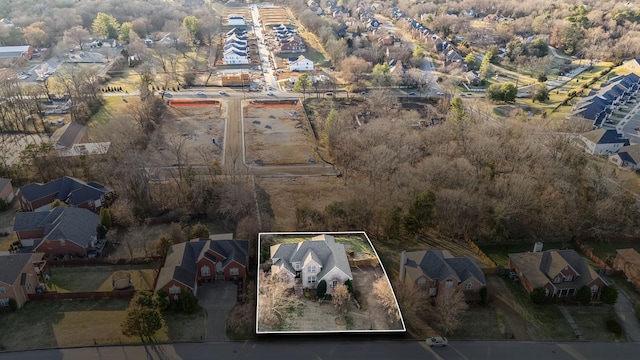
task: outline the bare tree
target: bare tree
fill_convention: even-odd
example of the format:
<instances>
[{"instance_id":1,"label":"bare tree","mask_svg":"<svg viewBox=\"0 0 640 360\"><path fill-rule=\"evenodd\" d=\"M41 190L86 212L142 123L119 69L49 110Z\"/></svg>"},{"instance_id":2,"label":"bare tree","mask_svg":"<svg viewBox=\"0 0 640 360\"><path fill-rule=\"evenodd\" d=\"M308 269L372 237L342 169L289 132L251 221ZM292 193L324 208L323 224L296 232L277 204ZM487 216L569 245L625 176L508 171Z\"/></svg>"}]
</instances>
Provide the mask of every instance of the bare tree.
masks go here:
<instances>
[{"instance_id":1,"label":"bare tree","mask_svg":"<svg viewBox=\"0 0 640 360\"><path fill-rule=\"evenodd\" d=\"M258 307L258 328L262 328L271 329L284 326L293 315L291 309L297 307L300 303L290 286L276 275L267 274L263 271L259 271Z\"/></svg>"},{"instance_id":2,"label":"bare tree","mask_svg":"<svg viewBox=\"0 0 640 360\"><path fill-rule=\"evenodd\" d=\"M351 295L348 290L347 286L343 284L338 284L340 285L335 286L333 291L332 298L332 304L336 309L338 313L340 319L344 319L348 306L348 304L351 299Z\"/></svg>"},{"instance_id":3,"label":"bare tree","mask_svg":"<svg viewBox=\"0 0 640 360\"><path fill-rule=\"evenodd\" d=\"M80 50L83 50L83 46L85 42L89 40L91 37L90 31L79 25L71 28L65 31L63 37L63 42L69 45L74 46L79 46Z\"/></svg>"},{"instance_id":4,"label":"bare tree","mask_svg":"<svg viewBox=\"0 0 640 360\"><path fill-rule=\"evenodd\" d=\"M398 305L392 289L386 276L382 276L377 279L373 284L373 292L377 298L380 303L387 312L387 314L391 317L393 321L398 321L401 317Z\"/></svg>"},{"instance_id":5,"label":"bare tree","mask_svg":"<svg viewBox=\"0 0 640 360\"><path fill-rule=\"evenodd\" d=\"M455 288L450 288L442 291L436 296L434 307L434 312L439 321L440 326L445 333L450 333L459 327L463 313L468 307L464 293Z\"/></svg>"}]
</instances>

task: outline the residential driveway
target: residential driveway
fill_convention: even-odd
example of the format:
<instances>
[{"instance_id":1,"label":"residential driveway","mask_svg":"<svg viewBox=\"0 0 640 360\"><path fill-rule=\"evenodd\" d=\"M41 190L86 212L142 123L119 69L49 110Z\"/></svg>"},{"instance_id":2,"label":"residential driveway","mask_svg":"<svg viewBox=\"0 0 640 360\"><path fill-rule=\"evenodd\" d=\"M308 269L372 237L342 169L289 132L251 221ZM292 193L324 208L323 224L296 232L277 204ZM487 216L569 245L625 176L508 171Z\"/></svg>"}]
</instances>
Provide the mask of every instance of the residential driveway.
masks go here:
<instances>
[{"instance_id":1,"label":"residential driveway","mask_svg":"<svg viewBox=\"0 0 640 360\"><path fill-rule=\"evenodd\" d=\"M237 294L237 286L232 282L221 281L213 283L208 283L204 284L198 288L197 296L199 303L205 310L207 314L207 327L206 342L216 342L227 341L226 332L226 320L229 313L236 302Z\"/></svg>"},{"instance_id":2,"label":"residential driveway","mask_svg":"<svg viewBox=\"0 0 640 360\"><path fill-rule=\"evenodd\" d=\"M614 310L619 321L625 331L628 341L636 342L640 341L640 323L633 307L626 294L620 289L618 289L618 299L614 306Z\"/></svg>"}]
</instances>

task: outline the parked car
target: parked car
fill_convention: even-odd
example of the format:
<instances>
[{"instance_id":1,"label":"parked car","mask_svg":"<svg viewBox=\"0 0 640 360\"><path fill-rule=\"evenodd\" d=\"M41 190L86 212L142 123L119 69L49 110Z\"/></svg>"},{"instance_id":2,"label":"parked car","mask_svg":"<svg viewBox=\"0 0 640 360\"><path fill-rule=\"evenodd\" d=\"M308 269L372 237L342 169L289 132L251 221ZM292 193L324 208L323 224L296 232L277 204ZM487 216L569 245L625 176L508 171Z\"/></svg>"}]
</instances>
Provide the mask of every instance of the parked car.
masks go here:
<instances>
[{"instance_id":1,"label":"parked car","mask_svg":"<svg viewBox=\"0 0 640 360\"><path fill-rule=\"evenodd\" d=\"M222 95L226 95L227 93L223 90L222 90L218 92L220 93L218 94Z\"/></svg>"},{"instance_id":2,"label":"parked car","mask_svg":"<svg viewBox=\"0 0 640 360\"><path fill-rule=\"evenodd\" d=\"M274 93L272 91L268 91L267 94L269 96L274 96Z\"/></svg>"},{"instance_id":3,"label":"parked car","mask_svg":"<svg viewBox=\"0 0 640 360\"><path fill-rule=\"evenodd\" d=\"M415 96L416 94L416 93L412 91L413 92L409 92L408 95L411 96Z\"/></svg>"},{"instance_id":4,"label":"parked car","mask_svg":"<svg viewBox=\"0 0 640 360\"><path fill-rule=\"evenodd\" d=\"M332 92L329 92L325 93L325 96L333 96L333 93Z\"/></svg>"},{"instance_id":5,"label":"parked car","mask_svg":"<svg viewBox=\"0 0 640 360\"><path fill-rule=\"evenodd\" d=\"M446 338L442 337L432 337L426 339L426 344L431 347L436 346L445 346L448 344L448 340Z\"/></svg>"},{"instance_id":6,"label":"parked car","mask_svg":"<svg viewBox=\"0 0 640 360\"><path fill-rule=\"evenodd\" d=\"M199 96L205 96L207 95L203 92L202 91L198 91L197 94Z\"/></svg>"}]
</instances>

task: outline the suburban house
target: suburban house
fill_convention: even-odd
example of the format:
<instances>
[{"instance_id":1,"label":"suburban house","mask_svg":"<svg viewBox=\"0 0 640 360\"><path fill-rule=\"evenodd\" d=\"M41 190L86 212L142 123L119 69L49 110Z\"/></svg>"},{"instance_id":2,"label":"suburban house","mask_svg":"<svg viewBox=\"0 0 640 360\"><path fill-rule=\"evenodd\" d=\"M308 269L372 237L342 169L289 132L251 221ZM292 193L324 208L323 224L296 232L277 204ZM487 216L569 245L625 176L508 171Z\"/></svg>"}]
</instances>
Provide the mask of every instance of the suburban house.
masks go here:
<instances>
[{"instance_id":1,"label":"suburban house","mask_svg":"<svg viewBox=\"0 0 640 360\"><path fill-rule=\"evenodd\" d=\"M436 296L447 289L457 289L469 297L475 296L486 284L486 280L484 274L473 259L466 257L455 257L446 250L411 251L409 252L403 251L401 254L399 280L406 284L415 286L424 291L428 291L429 296Z\"/></svg>"},{"instance_id":2,"label":"suburban house","mask_svg":"<svg viewBox=\"0 0 640 360\"><path fill-rule=\"evenodd\" d=\"M475 70L471 70L467 72L466 72L464 76L467 83L472 86L480 86L482 82L478 74Z\"/></svg>"},{"instance_id":3,"label":"suburban house","mask_svg":"<svg viewBox=\"0 0 640 360\"><path fill-rule=\"evenodd\" d=\"M299 53L307 51L306 45L303 39L297 34L293 33L294 34L289 34L284 37L278 36L278 42L279 46L278 53Z\"/></svg>"},{"instance_id":4,"label":"suburban house","mask_svg":"<svg viewBox=\"0 0 640 360\"><path fill-rule=\"evenodd\" d=\"M630 144L628 139L624 139L613 129L606 129L600 128L580 135L578 139L582 141L585 151L590 154L603 155L614 153L618 151L622 148Z\"/></svg>"},{"instance_id":5,"label":"suburban house","mask_svg":"<svg viewBox=\"0 0 640 360\"><path fill-rule=\"evenodd\" d=\"M34 294L42 281L42 275L46 262L43 260L44 254L40 253L26 253L22 254L18 254L0 255L0 307L9 307L10 298L14 300L19 308L23 306L28 299L29 294Z\"/></svg>"},{"instance_id":6,"label":"suburban house","mask_svg":"<svg viewBox=\"0 0 640 360\"><path fill-rule=\"evenodd\" d=\"M613 269L623 271L627 279L633 284L636 289L640 289L640 254L635 249L631 248L625 249L616 249L616 256L613 263Z\"/></svg>"},{"instance_id":7,"label":"suburban house","mask_svg":"<svg viewBox=\"0 0 640 360\"><path fill-rule=\"evenodd\" d=\"M336 243L334 237L330 235L317 235L310 240L296 243L286 243L270 246L271 273L276 274L295 289L308 288L315 288L320 281L324 280L327 284L327 293L332 294L333 288L339 284L343 284L348 280L353 279L344 244Z\"/></svg>"},{"instance_id":8,"label":"suburban house","mask_svg":"<svg viewBox=\"0 0 640 360\"><path fill-rule=\"evenodd\" d=\"M24 248L32 248L32 252L41 252L50 257L62 257L66 256L83 257L95 257L100 255L106 242L97 238L97 228L100 223L100 216L86 209L60 206L49 211L31 212L16 212L13 229L17 235L18 239Z\"/></svg>"},{"instance_id":9,"label":"suburban house","mask_svg":"<svg viewBox=\"0 0 640 360\"><path fill-rule=\"evenodd\" d=\"M609 157L609 160L618 166L623 168L627 168L633 170L640 170L640 144L632 144L634 145L623 146L617 153L613 154Z\"/></svg>"},{"instance_id":10,"label":"suburban house","mask_svg":"<svg viewBox=\"0 0 640 360\"><path fill-rule=\"evenodd\" d=\"M14 196L13 188L11 183L11 179L1 178L0 179L0 199L4 200L5 202L9 203L13 200Z\"/></svg>"},{"instance_id":11,"label":"suburban house","mask_svg":"<svg viewBox=\"0 0 640 360\"><path fill-rule=\"evenodd\" d=\"M594 128L599 128L606 123L613 112L619 108L633 101L632 97L636 95L640 86L640 76L633 73L617 76L601 86L599 90L593 90L585 97L575 104L572 111L572 115L593 122Z\"/></svg>"},{"instance_id":12,"label":"suburban house","mask_svg":"<svg viewBox=\"0 0 640 360\"><path fill-rule=\"evenodd\" d=\"M310 71L314 70L314 62L304 57L304 55L301 55L297 58L290 58L289 61L289 70L292 71Z\"/></svg>"},{"instance_id":13,"label":"suburban house","mask_svg":"<svg viewBox=\"0 0 640 360\"><path fill-rule=\"evenodd\" d=\"M91 182L87 183L78 179L66 176L44 184L38 183L34 183L18 188L17 197L23 211L37 211L40 209L48 210L51 203L57 199L63 201L71 207L80 208L85 208L94 211L99 211L102 205L111 202L115 196L114 190L96 182Z\"/></svg>"},{"instance_id":14,"label":"suburban house","mask_svg":"<svg viewBox=\"0 0 640 360\"><path fill-rule=\"evenodd\" d=\"M509 267L515 271L526 291L530 293L536 288L542 287L548 297L559 297L575 296L579 288L585 285L589 287L592 293L592 300L598 300L603 289L608 284L573 250L552 250L542 251L542 243L537 243L533 252L509 254Z\"/></svg>"},{"instance_id":15,"label":"suburban house","mask_svg":"<svg viewBox=\"0 0 640 360\"><path fill-rule=\"evenodd\" d=\"M232 26L246 26L246 23L243 16L235 14L232 14L228 16L227 21L227 25Z\"/></svg>"},{"instance_id":16,"label":"suburban house","mask_svg":"<svg viewBox=\"0 0 640 360\"><path fill-rule=\"evenodd\" d=\"M164 264L158 276L155 291L163 290L174 300L178 300L181 294L187 289L196 294L199 283L220 280L234 280L246 278L248 262L249 242L245 240L228 240L194 239L189 242L172 245L167 252Z\"/></svg>"},{"instance_id":17,"label":"suburban house","mask_svg":"<svg viewBox=\"0 0 640 360\"><path fill-rule=\"evenodd\" d=\"M84 143L88 141L87 127L73 121L66 124L55 131L50 140L56 150L64 150L72 148L74 144L80 143Z\"/></svg>"},{"instance_id":18,"label":"suburban house","mask_svg":"<svg viewBox=\"0 0 640 360\"><path fill-rule=\"evenodd\" d=\"M225 64L233 65L234 64L247 64L250 62L249 55L249 51L247 45L247 39L246 30L234 28L227 32L224 39L223 54L222 59Z\"/></svg>"},{"instance_id":19,"label":"suburban house","mask_svg":"<svg viewBox=\"0 0 640 360\"><path fill-rule=\"evenodd\" d=\"M29 45L21 45L19 46L0 46L0 58L22 58L25 60L30 60L35 48Z\"/></svg>"}]
</instances>

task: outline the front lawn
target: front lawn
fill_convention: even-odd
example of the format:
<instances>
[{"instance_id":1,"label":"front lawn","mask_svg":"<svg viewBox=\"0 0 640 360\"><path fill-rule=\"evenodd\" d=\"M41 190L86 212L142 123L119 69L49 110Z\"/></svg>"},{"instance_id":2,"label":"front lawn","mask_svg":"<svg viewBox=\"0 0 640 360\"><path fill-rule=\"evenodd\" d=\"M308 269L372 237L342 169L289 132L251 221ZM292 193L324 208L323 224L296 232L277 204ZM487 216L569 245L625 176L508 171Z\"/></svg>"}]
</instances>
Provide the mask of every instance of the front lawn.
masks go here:
<instances>
[{"instance_id":1,"label":"front lawn","mask_svg":"<svg viewBox=\"0 0 640 360\"><path fill-rule=\"evenodd\" d=\"M614 334L609 331L606 326L606 320L615 319L615 313L612 306L574 306L567 308L578 326L582 330L585 340L590 341L613 341L617 340Z\"/></svg>"},{"instance_id":2,"label":"front lawn","mask_svg":"<svg viewBox=\"0 0 640 360\"><path fill-rule=\"evenodd\" d=\"M479 339L488 340L504 340L509 330L503 316L490 307L484 306L472 306L464 312L460 327L451 334L447 336L454 339L469 340L475 340Z\"/></svg>"}]
</instances>

